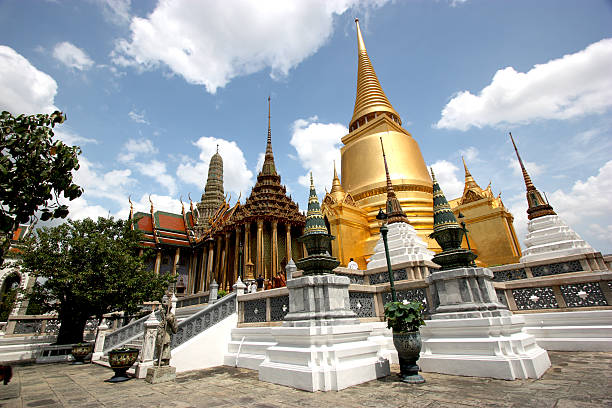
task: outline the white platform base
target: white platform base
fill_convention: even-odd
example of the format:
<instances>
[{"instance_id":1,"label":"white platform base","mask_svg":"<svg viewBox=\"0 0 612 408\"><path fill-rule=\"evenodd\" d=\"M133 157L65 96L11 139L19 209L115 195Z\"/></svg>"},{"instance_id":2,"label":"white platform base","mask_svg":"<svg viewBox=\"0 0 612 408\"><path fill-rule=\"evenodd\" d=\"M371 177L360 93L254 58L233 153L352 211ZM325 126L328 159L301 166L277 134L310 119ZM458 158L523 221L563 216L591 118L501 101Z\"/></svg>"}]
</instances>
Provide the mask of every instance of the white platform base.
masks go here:
<instances>
[{"instance_id":1,"label":"white platform base","mask_svg":"<svg viewBox=\"0 0 612 408\"><path fill-rule=\"evenodd\" d=\"M394 265L411 261L431 261L435 253L427 249L427 243L417 235L415 228L409 224L405 223L394 223L388 225L388 245L391 264ZM374 249L374 253L370 258L367 268L369 270L382 266L387 267L383 238L381 237L378 241Z\"/></svg>"},{"instance_id":2,"label":"white platform base","mask_svg":"<svg viewBox=\"0 0 612 408\"><path fill-rule=\"evenodd\" d=\"M523 331L534 336L539 346L547 350L562 351L612 351L612 310L595 310L593 311L557 312L524 314L525 326Z\"/></svg>"},{"instance_id":3,"label":"white platform base","mask_svg":"<svg viewBox=\"0 0 612 408\"><path fill-rule=\"evenodd\" d=\"M524 323L522 316L510 316L506 317L436 320L427 321L427 325L421 328L423 346L420 358L417 363L423 372L433 372L456 375L486 377L509 380L529 378L539 378L551 365L547 352L537 345L534 337L522 331Z\"/></svg>"},{"instance_id":4,"label":"white platform base","mask_svg":"<svg viewBox=\"0 0 612 408\"><path fill-rule=\"evenodd\" d=\"M224 357L224 365L258 370L260 364L264 361L267 349L272 346L277 345L271 333L271 327L246 327L244 328L234 328L231 332L231 340L228 346L228 350Z\"/></svg>"},{"instance_id":5,"label":"white platform base","mask_svg":"<svg viewBox=\"0 0 612 408\"><path fill-rule=\"evenodd\" d=\"M528 225L528 231L524 243L526 247L519 261L524 263L543 260L561 258L567 256L597 252L574 231L561 220L558 215L547 215L529 220Z\"/></svg>"},{"instance_id":6,"label":"white platform base","mask_svg":"<svg viewBox=\"0 0 612 408\"><path fill-rule=\"evenodd\" d=\"M271 332L278 344L267 349L265 359L259 367L259 380L266 381L308 391L336 391L365 382L389 375L390 373L389 361L379 356L379 345L366 339L371 335L371 329L357 324L346 325L299 327L273 327Z\"/></svg>"}]
</instances>

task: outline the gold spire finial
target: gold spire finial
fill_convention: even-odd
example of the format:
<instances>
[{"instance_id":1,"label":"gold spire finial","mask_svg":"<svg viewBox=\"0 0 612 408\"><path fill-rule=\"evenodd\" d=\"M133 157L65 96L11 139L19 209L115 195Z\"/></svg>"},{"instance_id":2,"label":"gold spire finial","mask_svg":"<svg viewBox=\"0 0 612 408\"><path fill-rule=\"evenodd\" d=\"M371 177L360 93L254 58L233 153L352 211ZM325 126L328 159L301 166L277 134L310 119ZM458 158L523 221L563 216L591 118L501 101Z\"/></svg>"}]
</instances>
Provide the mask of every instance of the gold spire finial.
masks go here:
<instances>
[{"instance_id":1,"label":"gold spire finial","mask_svg":"<svg viewBox=\"0 0 612 408\"><path fill-rule=\"evenodd\" d=\"M376 112L386 112L391 115L392 119L397 121L401 126L401 119L399 115L392 106L388 100L382 89L367 53L361 32L358 18L355 19L358 44L358 65L357 88L354 113L349 125L349 132L357 128L356 123L363 117Z\"/></svg>"},{"instance_id":2,"label":"gold spire finial","mask_svg":"<svg viewBox=\"0 0 612 408\"><path fill-rule=\"evenodd\" d=\"M151 205L150 207L150 211L152 215L154 211L154 208L153 203L151 199L151 195L149 193L149 198L148 196Z\"/></svg>"},{"instance_id":3,"label":"gold spire finial","mask_svg":"<svg viewBox=\"0 0 612 408\"><path fill-rule=\"evenodd\" d=\"M265 154L265 158L262 169L262 174L269 175L277 175L274 160L272 147L271 140L271 125L270 102L271 98L268 95L268 127L267 142Z\"/></svg>"},{"instance_id":4,"label":"gold spire finial","mask_svg":"<svg viewBox=\"0 0 612 408\"><path fill-rule=\"evenodd\" d=\"M532 181L529 175L526 170L518 151L515 142L511 133L510 131L509 134L515 151L522 171L527 191L531 191L536 189L532 182Z\"/></svg>"},{"instance_id":5,"label":"gold spire finial","mask_svg":"<svg viewBox=\"0 0 612 408\"><path fill-rule=\"evenodd\" d=\"M344 198L344 189L343 189L339 178L337 172L335 163L335 159L334 162L334 174L332 182L332 187L330 192L334 197L336 200L340 200Z\"/></svg>"},{"instance_id":6,"label":"gold spire finial","mask_svg":"<svg viewBox=\"0 0 612 408\"><path fill-rule=\"evenodd\" d=\"M463 192L464 197L465 195L469 189L475 189L479 194L482 190L480 187L475 181L473 177L469 171L466 164L464 157L462 155L463 166L464 164L465 175L464 194Z\"/></svg>"},{"instance_id":7,"label":"gold spire finial","mask_svg":"<svg viewBox=\"0 0 612 408\"><path fill-rule=\"evenodd\" d=\"M190 202L190 210L192 214L194 213L194 209L192 200L190 196L190 193L188 193L188 197Z\"/></svg>"}]
</instances>

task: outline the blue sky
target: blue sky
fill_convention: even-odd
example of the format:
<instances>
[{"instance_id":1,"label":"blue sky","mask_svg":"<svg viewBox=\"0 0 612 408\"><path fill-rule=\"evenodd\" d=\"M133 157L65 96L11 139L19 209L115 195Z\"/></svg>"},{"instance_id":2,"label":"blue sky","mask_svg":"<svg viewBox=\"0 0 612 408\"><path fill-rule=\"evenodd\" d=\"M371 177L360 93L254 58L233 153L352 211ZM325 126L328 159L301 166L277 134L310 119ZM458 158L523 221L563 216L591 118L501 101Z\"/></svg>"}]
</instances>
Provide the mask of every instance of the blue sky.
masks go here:
<instances>
[{"instance_id":1,"label":"blue sky","mask_svg":"<svg viewBox=\"0 0 612 408\"><path fill-rule=\"evenodd\" d=\"M612 116L612 2L593 0L520 1L451 0L369 1L362 0L260 1L233 0L134 2L128 0L38 1L0 0L0 109L22 114L62 109L69 119L58 130L59 137L82 147L81 168L75 177L86 193L71 205L71 217L107 215L127 216L129 194L139 210L148 210L148 193L158 209L180 212L179 196L199 200L206 180L208 161L218 142L224 161L225 188L233 201L248 194L261 164L267 131L267 95L272 95L272 135L276 163L284 182L302 209L307 207L307 173L312 169L320 196L331 184L332 162L339 159L339 148L354 106L357 60L354 18L359 16L367 50L387 97L400 114L405 127L419 143L427 165L433 165L449 200L463 192L462 154L472 174L483 189L489 182L513 213L519 238L526 233L524 186L507 133L512 131L532 179L564 220L599 251L612 253Z\"/></svg>"}]
</instances>

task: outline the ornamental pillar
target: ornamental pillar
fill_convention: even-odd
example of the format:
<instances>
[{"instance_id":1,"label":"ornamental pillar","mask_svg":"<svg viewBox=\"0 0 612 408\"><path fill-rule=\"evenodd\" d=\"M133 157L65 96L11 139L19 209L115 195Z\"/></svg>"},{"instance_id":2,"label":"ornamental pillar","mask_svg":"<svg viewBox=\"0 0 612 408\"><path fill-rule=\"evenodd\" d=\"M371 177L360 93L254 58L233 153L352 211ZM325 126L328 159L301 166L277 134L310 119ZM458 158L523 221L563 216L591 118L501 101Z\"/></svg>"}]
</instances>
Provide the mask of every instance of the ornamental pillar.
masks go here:
<instances>
[{"instance_id":1,"label":"ornamental pillar","mask_svg":"<svg viewBox=\"0 0 612 408\"><path fill-rule=\"evenodd\" d=\"M159 275L160 268L162 255L160 249L158 249L156 254L156 258L155 262L154 271L156 275Z\"/></svg>"},{"instance_id":2,"label":"ornamental pillar","mask_svg":"<svg viewBox=\"0 0 612 408\"><path fill-rule=\"evenodd\" d=\"M271 274L270 279L272 279L276 276L277 272L278 262L278 234L277 229L278 225L277 221L272 221L272 225L271 248Z\"/></svg>"},{"instance_id":3,"label":"ornamental pillar","mask_svg":"<svg viewBox=\"0 0 612 408\"><path fill-rule=\"evenodd\" d=\"M208 260L207 271L207 280L208 284L207 287L210 288L210 284L213 280L214 279L213 275L214 247L214 241L211 240L208 244L208 257L207 262Z\"/></svg>"},{"instance_id":4,"label":"ornamental pillar","mask_svg":"<svg viewBox=\"0 0 612 408\"><path fill-rule=\"evenodd\" d=\"M207 252L206 248L203 248L201 252L201 257L202 257L200 265L200 271L197 272L200 273L199 287L196 290L196 292L206 291L207 287L207 282L206 277L208 276L206 273L206 263L208 259L207 256Z\"/></svg>"},{"instance_id":5,"label":"ornamental pillar","mask_svg":"<svg viewBox=\"0 0 612 408\"><path fill-rule=\"evenodd\" d=\"M224 254L222 272L222 276L223 280L220 284L223 289L227 291L230 286L230 279L229 266L230 268L229 262L229 258L230 250L229 252L230 240L231 236L229 232L224 233Z\"/></svg>"},{"instance_id":6,"label":"ornamental pillar","mask_svg":"<svg viewBox=\"0 0 612 408\"><path fill-rule=\"evenodd\" d=\"M217 283L221 283L221 277L222 255L222 236L217 236L215 240L216 250L215 262L214 271L215 279Z\"/></svg>"},{"instance_id":7,"label":"ornamental pillar","mask_svg":"<svg viewBox=\"0 0 612 408\"><path fill-rule=\"evenodd\" d=\"M244 262L245 266L248 263L252 262L251 257L251 253L250 248L251 250L250 239L250 232L251 226L250 222L246 224L245 225L245 241L244 258Z\"/></svg>"},{"instance_id":8,"label":"ornamental pillar","mask_svg":"<svg viewBox=\"0 0 612 408\"><path fill-rule=\"evenodd\" d=\"M239 226L238 226L235 231L235 238L234 259L234 263L233 269L234 267L232 283L237 282L239 266L240 258L239 260L240 254L239 250L241 230L240 232L241 227Z\"/></svg>"},{"instance_id":9,"label":"ornamental pillar","mask_svg":"<svg viewBox=\"0 0 612 408\"><path fill-rule=\"evenodd\" d=\"M259 219L261 220L257 220L257 232L256 241L257 247L255 265L256 263L256 278L264 274L263 265L263 220Z\"/></svg>"},{"instance_id":10,"label":"ornamental pillar","mask_svg":"<svg viewBox=\"0 0 612 408\"><path fill-rule=\"evenodd\" d=\"M291 233L291 226L290 224L286 224L286 254L287 264L292 258L292 252Z\"/></svg>"},{"instance_id":11,"label":"ornamental pillar","mask_svg":"<svg viewBox=\"0 0 612 408\"><path fill-rule=\"evenodd\" d=\"M177 247L175 253L172 270L172 276L175 276L176 274L177 265L179 260L180 254L180 248Z\"/></svg>"}]
</instances>

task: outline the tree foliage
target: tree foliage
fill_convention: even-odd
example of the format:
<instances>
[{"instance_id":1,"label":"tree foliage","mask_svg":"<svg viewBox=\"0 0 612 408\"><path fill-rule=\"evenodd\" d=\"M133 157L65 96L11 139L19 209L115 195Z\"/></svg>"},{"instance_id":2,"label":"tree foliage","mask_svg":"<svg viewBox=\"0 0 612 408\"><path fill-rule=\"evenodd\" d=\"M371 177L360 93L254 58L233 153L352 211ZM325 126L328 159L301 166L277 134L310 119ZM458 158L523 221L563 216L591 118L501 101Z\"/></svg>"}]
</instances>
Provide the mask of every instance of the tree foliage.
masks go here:
<instances>
[{"instance_id":1,"label":"tree foliage","mask_svg":"<svg viewBox=\"0 0 612 408\"><path fill-rule=\"evenodd\" d=\"M76 343L82 341L83 331L87 320L91 317L101 318L104 314L122 310L129 314L136 312L144 301L160 300L172 279L167 275L158 276L145 266L145 256L138 256L141 232L131 228L131 221L126 221L100 217L96 222L89 218L81 221L72 220L56 227L39 229L37 235L26 241L23 250L22 266L38 279L30 296L39 300L44 300L44 310L48 311L53 310L57 311L61 325L58 337L58 344Z\"/></svg>"},{"instance_id":2,"label":"tree foliage","mask_svg":"<svg viewBox=\"0 0 612 408\"><path fill-rule=\"evenodd\" d=\"M53 129L56 124L65 122L65 115L58 111L50 115L43 114L13 117L9 112L4 111L0 115L0 266L9 248L12 235L21 223L30 222L36 211L41 211L40 217L43 221L55 218L65 218L68 213L68 206L58 202L61 194L70 201L82 195L82 189L74 183L72 171L79 169L78 158L81 149L76 146L68 146L58 140L53 140L54 136Z\"/></svg>"}]
</instances>

